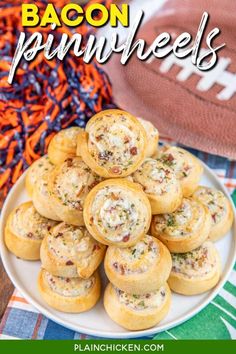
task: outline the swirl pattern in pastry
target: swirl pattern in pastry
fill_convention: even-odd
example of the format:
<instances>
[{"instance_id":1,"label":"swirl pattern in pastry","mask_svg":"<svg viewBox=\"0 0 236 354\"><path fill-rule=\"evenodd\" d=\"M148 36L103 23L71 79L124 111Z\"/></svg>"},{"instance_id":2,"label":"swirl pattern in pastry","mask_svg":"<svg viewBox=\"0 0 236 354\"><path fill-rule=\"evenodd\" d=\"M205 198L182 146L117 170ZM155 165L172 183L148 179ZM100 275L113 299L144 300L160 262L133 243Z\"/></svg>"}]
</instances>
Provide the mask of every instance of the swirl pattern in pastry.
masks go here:
<instances>
[{"instance_id":1,"label":"swirl pattern in pastry","mask_svg":"<svg viewBox=\"0 0 236 354\"><path fill-rule=\"evenodd\" d=\"M67 158L72 158L76 156L77 144L77 140L78 134L84 130L78 127L71 127L66 129L62 130L55 135L50 142L48 148L48 155L51 162L56 165L63 163Z\"/></svg>"},{"instance_id":2,"label":"swirl pattern in pastry","mask_svg":"<svg viewBox=\"0 0 236 354\"><path fill-rule=\"evenodd\" d=\"M37 181L41 179L44 175L50 173L54 167L54 166L50 161L48 155L46 155L37 160L31 165L27 171L26 175L25 186L29 196L32 197L34 188Z\"/></svg>"},{"instance_id":3,"label":"swirl pattern in pastry","mask_svg":"<svg viewBox=\"0 0 236 354\"><path fill-rule=\"evenodd\" d=\"M197 188L202 174L203 172L203 168L198 159L190 153L184 149L177 147L173 146L171 147L164 147L159 155L161 161L173 169L182 186L183 194L186 197L191 196Z\"/></svg>"},{"instance_id":4,"label":"swirl pattern in pastry","mask_svg":"<svg viewBox=\"0 0 236 354\"><path fill-rule=\"evenodd\" d=\"M172 260L173 264L171 273L168 282L172 290L178 293L186 295L193 295L201 293L206 291L214 287L218 282L220 277L221 271L221 263L219 255L213 243L209 241L206 241L199 247L193 251L181 254L172 254Z\"/></svg>"},{"instance_id":5,"label":"swirl pattern in pastry","mask_svg":"<svg viewBox=\"0 0 236 354\"><path fill-rule=\"evenodd\" d=\"M102 179L94 173L83 161L80 157L75 157L68 159L54 169L51 174L48 186L52 207L55 213L59 216L62 221L76 226L80 226L84 225L83 215L84 201L89 191Z\"/></svg>"},{"instance_id":6,"label":"swirl pattern in pastry","mask_svg":"<svg viewBox=\"0 0 236 354\"><path fill-rule=\"evenodd\" d=\"M56 222L43 217L38 213L31 202L27 202L22 204L18 207L13 210L9 216L7 220L5 231L5 242L9 250L17 256L17 257L28 260L36 260L40 259L40 247L43 239L47 234L53 226L55 226Z\"/></svg>"},{"instance_id":7,"label":"swirl pattern in pastry","mask_svg":"<svg viewBox=\"0 0 236 354\"><path fill-rule=\"evenodd\" d=\"M98 267L103 260L106 248L103 244L98 243L83 226L77 226L69 225L63 222L54 227L47 235L44 239L41 248L40 256L42 264L42 267L52 274L52 275L64 277L74 277L89 278Z\"/></svg>"},{"instance_id":8,"label":"swirl pattern in pastry","mask_svg":"<svg viewBox=\"0 0 236 354\"><path fill-rule=\"evenodd\" d=\"M156 214L171 213L175 211L180 205L182 200L182 189L179 181L176 177L175 172L169 167L160 161L154 159L148 158L143 163L134 173L132 176L134 181L142 185L144 191L147 195L149 199L151 206L152 210L152 214Z\"/></svg>"},{"instance_id":9,"label":"swirl pattern in pastry","mask_svg":"<svg viewBox=\"0 0 236 354\"><path fill-rule=\"evenodd\" d=\"M184 198L180 207L175 212L170 214L156 215L153 218L151 228L151 234L159 239L168 247L171 252L188 252L200 246L209 236L211 224L211 218L208 209L201 203L192 199Z\"/></svg>"},{"instance_id":10,"label":"swirl pattern in pastry","mask_svg":"<svg viewBox=\"0 0 236 354\"><path fill-rule=\"evenodd\" d=\"M142 294L151 291L153 291L161 287L168 279L172 266L171 257L169 251L160 241L149 235L145 235L142 239L137 242L134 246L127 248L120 248L113 246L109 246L105 257L104 266L106 274L111 283L120 289L128 293Z\"/></svg>"},{"instance_id":11,"label":"swirl pattern in pastry","mask_svg":"<svg viewBox=\"0 0 236 354\"><path fill-rule=\"evenodd\" d=\"M230 229L232 225L233 221L233 213L232 208L229 201L224 194L220 191L213 188L203 186L199 186L193 195L193 198L204 204L208 209L211 215L211 228L209 237L211 241L216 241L224 236Z\"/></svg>"},{"instance_id":12,"label":"swirl pattern in pastry","mask_svg":"<svg viewBox=\"0 0 236 354\"><path fill-rule=\"evenodd\" d=\"M151 219L151 208L148 199L142 189L138 184L131 182L126 179L110 179L102 182L95 187L88 195L85 201L84 210L84 219L87 228L93 237L102 243L109 245L115 245L119 247L128 247L133 245L146 234L149 228Z\"/></svg>"},{"instance_id":13,"label":"swirl pattern in pastry","mask_svg":"<svg viewBox=\"0 0 236 354\"><path fill-rule=\"evenodd\" d=\"M126 177L135 171L140 166L144 159L146 154L147 140L145 131L140 122L134 117L128 113L120 110L108 110L96 114L88 123L86 127L86 132L78 134L78 146L79 152L87 165L99 175L106 178Z\"/></svg>"},{"instance_id":14,"label":"swirl pattern in pastry","mask_svg":"<svg viewBox=\"0 0 236 354\"><path fill-rule=\"evenodd\" d=\"M117 288L110 283L109 283L105 291L104 298L104 306L106 311L113 321L114 321L123 327L130 330L140 330L149 328L160 322L167 314L170 308L171 298L171 293L168 284L164 283L159 289L152 292L147 292L143 295L129 294Z\"/></svg>"}]
</instances>

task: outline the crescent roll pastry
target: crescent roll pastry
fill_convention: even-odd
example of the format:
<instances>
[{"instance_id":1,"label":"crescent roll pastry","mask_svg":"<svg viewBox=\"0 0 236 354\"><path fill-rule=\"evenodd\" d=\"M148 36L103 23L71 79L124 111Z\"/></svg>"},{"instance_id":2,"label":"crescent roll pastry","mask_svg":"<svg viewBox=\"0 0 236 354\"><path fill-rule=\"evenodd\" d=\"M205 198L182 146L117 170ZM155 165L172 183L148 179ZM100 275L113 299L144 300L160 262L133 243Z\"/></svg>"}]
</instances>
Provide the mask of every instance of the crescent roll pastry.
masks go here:
<instances>
[{"instance_id":1,"label":"crescent roll pastry","mask_svg":"<svg viewBox=\"0 0 236 354\"><path fill-rule=\"evenodd\" d=\"M32 197L34 188L37 181L41 179L44 175L49 173L54 167L54 165L50 162L49 157L46 155L37 160L31 165L27 171L25 182L25 186L29 196Z\"/></svg>"},{"instance_id":2,"label":"crescent roll pastry","mask_svg":"<svg viewBox=\"0 0 236 354\"><path fill-rule=\"evenodd\" d=\"M40 248L42 241L44 237L47 233L56 223L56 222L45 218L40 215L36 210L31 202L27 202L22 204L13 210L10 214L7 220L5 231L5 242L8 249L14 254L18 257L27 260L40 260Z\"/></svg>"},{"instance_id":3,"label":"crescent roll pastry","mask_svg":"<svg viewBox=\"0 0 236 354\"><path fill-rule=\"evenodd\" d=\"M149 229L151 218L151 208L148 199L142 190L141 186L126 179L110 179L102 182L92 189L85 200L84 209L84 218L85 224L88 230L93 237L100 242L107 245L114 245L118 247L128 247L133 245L146 234Z\"/></svg>"},{"instance_id":4,"label":"crescent roll pastry","mask_svg":"<svg viewBox=\"0 0 236 354\"><path fill-rule=\"evenodd\" d=\"M84 163L80 157L75 157L68 159L54 169L51 174L48 186L48 190L50 195L50 202L54 211L62 221L76 226L80 226L84 225L83 214L84 199L92 188L101 180L99 176L92 172L88 166Z\"/></svg>"},{"instance_id":5,"label":"crescent roll pastry","mask_svg":"<svg viewBox=\"0 0 236 354\"><path fill-rule=\"evenodd\" d=\"M181 254L172 254L172 259L173 265L172 269L171 274L168 281L170 287L174 292L179 293L185 295L194 295L202 293L209 290L215 286L218 282L220 278L221 272L221 264L220 257L217 250L212 242L207 241L198 248L190 252Z\"/></svg>"},{"instance_id":6,"label":"crescent roll pastry","mask_svg":"<svg viewBox=\"0 0 236 354\"><path fill-rule=\"evenodd\" d=\"M171 147L167 147L163 149L160 155L160 159L168 166L174 169L177 177L180 181L183 191L183 195L186 197L191 196L198 186L201 176L203 172L203 168L198 159L190 153L184 149L177 147L173 146Z\"/></svg>"},{"instance_id":7,"label":"crescent roll pastry","mask_svg":"<svg viewBox=\"0 0 236 354\"><path fill-rule=\"evenodd\" d=\"M63 163L67 158L72 158L76 156L77 144L77 137L80 132L84 130L78 127L71 127L66 129L62 130L55 135L50 142L48 148L48 155L51 162L56 165Z\"/></svg>"},{"instance_id":8,"label":"crescent roll pastry","mask_svg":"<svg viewBox=\"0 0 236 354\"><path fill-rule=\"evenodd\" d=\"M47 270L41 269L39 274L38 281L38 288L40 293L42 297L48 305L60 311L70 313L79 313L87 311L94 307L99 299L101 290L101 283L100 278L98 272L95 272L89 279L73 278L59 277L51 275Z\"/></svg>"},{"instance_id":9,"label":"crescent roll pastry","mask_svg":"<svg viewBox=\"0 0 236 354\"><path fill-rule=\"evenodd\" d=\"M211 217L209 211L203 204L192 199L184 198L181 205L174 213L170 214L157 215L153 217L151 228L151 234L161 240L168 248L171 252L182 253L190 251L201 245L209 236L211 225Z\"/></svg>"},{"instance_id":10,"label":"crescent roll pastry","mask_svg":"<svg viewBox=\"0 0 236 354\"><path fill-rule=\"evenodd\" d=\"M209 237L211 241L216 241L225 235L230 229L232 225L233 221L233 211L229 201L224 194L220 191L213 188L205 187L200 185L193 195L194 199L204 204L208 209L211 215L211 228Z\"/></svg>"},{"instance_id":11,"label":"crescent roll pastry","mask_svg":"<svg viewBox=\"0 0 236 354\"><path fill-rule=\"evenodd\" d=\"M51 204L51 197L48 190L48 184L49 184L51 170L42 175L41 178L37 179L33 189L32 201L34 205L35 208L39 214L45 217L53 220L60 221L59 217L56 213Z\"/></svg>"},{"instance_id":12,"label":"crescent roll pastry","mask_svg":"<svg viewBox=\"0 0 236 354\"><path fill-rule=\"evenodd\" d=\"M147 143L148 141L146 152L146 157L150 157L154 156L157 151L158 144L159 138L159 133L157 129L151 122L144 119L137 117L139 118L137 118L142 125L145 130L147 137Z\"/></svg>"},{"instance_id":13,"label":"crescent roll pastry","mask_svg":"<svg viewBox=\"0 0 236 354\"><path fill-rule=\"evenodd\" d=\"M134 246L127 248L118 248L114 246L109 246L105 257L104 266L107 277L116 287L130 294L144 294L158 289L167 281L172 267L171 256L166 246L152 236L146 235Z\"/></svg>"},{"instance_id":14,"label":"crescent roll pastry","mask_svg":"<svg viewBox=\"0 0 236 354\"><path fill-rule=\"evenodd\" d=\"M182 199L182 189L180 183L172 169L164 164L160 161L151 158L147 158L140 167L136 170L132 176L134 181L142 185L144 191L147 195L151 204L152 214L158 214L169 213L173 212L180 206Z\"/></svg>"},{"instance_id":15,"label":"crescent roll pastry","mask_svg":"<svg viewBox=\"0 0 236 354\"><path fill-rule=\"evenodd\" d=\"M72 226L65 223L60 223L51 230L44 239L41 246L40 256L43 268L53 275L58 276L71 278L72 277L89 278L99 266L104 257L106 247L93 239L85 227Z\"/></svg>"},{"instance_id":16,"label":"crescent roll pastry","mask_svg":"<svg viewBox=\"0 0 236 354\"><path fill-rule=\"evenodd\" d=\"M147 143L146 133L141 123L134 117L128 113L120 110L106 110L97 114L90 119L86 127L86 131L79 134L77 143L79 152L86 164L99 175L106 178L125 177L134 172L141 164L145 158Z\"/></svg>"},{"instance_id":17,"label":"crescent roll pastry","mask_svg":"<svg viewBox=\"0 0 236 354\"><path fill-rule=\"evenodd\" d=\"M143 330L152 327L161 321L167 314L170 308L171 300L171 292L167 283L163 284L160 289L141 295L129 294L115 287L109 282L104 294L104 307L110 318L119 325L129 330Z\"/></svg>"}]
</instances>

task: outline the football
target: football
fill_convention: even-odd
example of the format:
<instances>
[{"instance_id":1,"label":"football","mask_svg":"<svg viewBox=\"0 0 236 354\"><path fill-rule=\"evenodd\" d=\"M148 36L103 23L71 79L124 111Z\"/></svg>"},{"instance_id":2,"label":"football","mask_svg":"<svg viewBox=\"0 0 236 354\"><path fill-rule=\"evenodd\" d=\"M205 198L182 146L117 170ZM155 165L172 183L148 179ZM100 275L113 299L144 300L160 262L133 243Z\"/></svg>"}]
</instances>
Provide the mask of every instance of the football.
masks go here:
<instances>
[{"instance_id":1,"label":"football","mask_svg":"<svg viewBox=\"0 0 236 354\"><path fill-rule=\"evenodd\" d=\"M152 18L139 29L137 37L143 39L150 45L161 32L169 32L173 40L183 32L187 32L191 34L194 41L203 12L207 11L209 15L205 36L202 40L201 47L202 52L207 49L205 37L216 26L222 31L213 42L214 47L224 43L224 47L217 52L218 58L217 64L211 69L207 71L201 71L191 62L191 55L179 60L173 53L161 59L153 57L145 61L139 60L134 52L126 65L121 65L119 55L114 55L108 62L105 67L110 77L115 101L118 106L136 115L141 115L155 124L163 135L168 136L185 145L211 153L227 157L236 160L236 44L234 37L236 4L235 0L224 0L219 6L219 1L215 0L208 1L204 0L197 1L189 0L169 0L154 14Z\"/></svg>"}]
</instances>

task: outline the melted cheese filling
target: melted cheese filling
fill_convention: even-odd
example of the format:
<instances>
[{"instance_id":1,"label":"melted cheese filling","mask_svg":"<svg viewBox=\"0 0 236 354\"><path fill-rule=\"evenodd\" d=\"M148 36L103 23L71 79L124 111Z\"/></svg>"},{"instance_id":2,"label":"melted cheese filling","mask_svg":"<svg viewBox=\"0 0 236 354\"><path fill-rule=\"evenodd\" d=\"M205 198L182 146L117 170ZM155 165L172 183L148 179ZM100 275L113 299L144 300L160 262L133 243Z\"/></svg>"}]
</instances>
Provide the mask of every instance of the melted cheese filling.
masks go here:
<instances>
[{"instance_id":1,"label":"melted cheese filling","mask_svg":"<svg viewBox=\"0 0 236 354\"><path fill-rule=\"evenodd\" d=\"M227 212L227 200L224 194L220 191L210 188L205 187L201 187L194 193L194 197L199 201L203 203L208 209L212 217L212 224L218 224L225 216Z\"/></svg>"},{"instance_id":2,"label":"melted cheese filling","mask_svg":"<svg viewBox=\"0 0 236 354\"><path fill-rule=\"evenodd\" d=\"M180 187L178 182L172 169L166 166L159 161L152 159L146 159L142 165L133 175L134 181L140 183L143 187L145 193L150 194L154 194L160 196L164 194L172 192L176 192Z\"/></svg>"},{"instance_id":3,"label":"melted cheese filling","mask_svg":"<svg viewBox=\"0 0 236 354\"><path fill-rule=\"evenodd\" d=\"M34 163L30 168L28 172L28 174L30 181L31 185L34 186L37 181L41 179L44 175L49 173L53 170L54 166L50 161L48 157L49 156L45 156L34 162Z\"/></svg>"},{"instance_id":4,"label":"melted cheese filling","mask_svg":"<svg viewBox=\"0 0 236 354\"><path fill-rule=\"evenodd\" d=\"M111 172L118 174L127 169L134 164L138 157L140 152L140 148L142 148L141 133L128 118L122 115L113 118L113 120L109 114L109 120L105 115L102 120L98 119L96 123L89 127L89 135L88 148L90 153L99 165L107 169L111 170Z\"/></svg>"},{"instance_id":5,"label":"melted cheese filling","mask_svg":"<svg viewBox=\"0 0 236 354\"><path fill-rule=\"evenodd\" d=\"M114 249L114 253L111 261L111 265L114 270L122 275L127 275L137 273L142 273L148 271L152 267L154 263L156 263L159 257L159 248L157 243L153 239L153 237L146 235L142 240L138 242L135 246L123 249L118 248Z\"/></svg>"},{"instance_id":6,"label":"melted cheese filling","mask_svg":"<svg viewBox=\"0 0 236 354\"><path fill-rule=\"evenodd\" d=\"M100 177L96 176L80 159L75 158L73 159L67 159L64 163L60 172L57 176L54 182L55 189L56 193L62 204L71 208L72 209L77 209L78 211L82 211L85 198L90 190L100 181Z\"/></svg>"},{"instance_id":7,"label":"melted cheese filling","mask_svg":"<svg viewBox=\"0 0 236 354\"><path fill-rule=\"evenodd\" d=\"M181 253L176 254L172 254L172 260L173 264L172 268L172 272L180 273L188 278L203 277L208 275L215 271L216 262L214 249L214 245L209 242L205 242L202 246L193 251L181 254Z\"/></svg>"},{"instance_id":8,"label":"melted cheese filling","mask_svg":"<svg viewBox=\"0 0 236 354\"><path fill-rule=\"evenodd\" d=\"M201 204L193 200L187 199L183 199L182 205L174 213L170 214L156 215L155 218L155 227L158 233L161 234L172 237L190 237L199 229L201 229L202 225L205 221L205 211Z\"/></svg>"},{"instance_id":9,"label":"melted cheese filling","mask_svg":"<svg viewBox=\"0 0 236 354\"><path fill-rule=\"evenodd\" d=\"M139 235L144 232L147 227L148 211L143 204L141 199L133 193L133 191L120 187L114 186L109 187L105 187L98 192L92 204L91 212L94 224L98 230L105 238L114 242L127 241L131 238L135 238Z\"/></svg>"},{"instance_id":10,"label":"melted cheese filling","mask_svg":"<svg viewBox=\"0 0 236 354\"><path fill-rule=\"evenodd\" d=\"M187 178L190 174L194 172L194 162L190 154L186 153L183 151L175 147L171 147L163 153L161 157L161 161L174 170L176 175L178 179L183 180Z\"/></svg>"},{"instance_id":11,"label":"melted cheese filling","mask_svg":"<svg viewBox=\"0 0 236 354\"><path fill-rule=\"evenodd\" d=\"M45 237L52 226L56 225L56 222L43 217L37 213L33 205L25 209L20 207L16 209L16 211L13 216L12 221L11 227L18 236L35 240L41 240Z\"/></svg>"},{"instance_id":12,"label":"melted cheese filling","mask_svg":"<svg viewBox=\"0 0 236 354\"><path fill-rule=\"evenodd\" d=\"M56 257L62 261L69 262L69 265L74 265L72 263L85 266L89 264L89 261L94 252L100 249L99 243L95 241L84 227L77 227L63 223L55 227L50 234L47 239L49 251Z\"/></svg>"},{"instance_id":13,"label":"melted cheese filling","mask_svg":"<svg viewBox=\"0 0 236 354\"><path fill-rule=\"evenodd\" d=\"M86 296L86 294L88 294L95 282L95 278L93 276L88 279L74 278L67 278L54 276L49 273L50 272L44 271L44 280L49 286L51 290L59 295L66 297L73 297Z\"/></svg>"},{"instance_id":14,"label":"melted cheese filling","mask_svg":"<svg viewBox=\"0 0 236 354\"><path fill-rule=\"evenodd\" d=\"M160 308L163 304L166 298L166 290L164 286L161 287L161 288L156 291L152 292L142 295L129 294L123 291L116 288L116 293L120 303L128 307L134 311L140 311L144 310Z\"/></svg>"}]
</instances>

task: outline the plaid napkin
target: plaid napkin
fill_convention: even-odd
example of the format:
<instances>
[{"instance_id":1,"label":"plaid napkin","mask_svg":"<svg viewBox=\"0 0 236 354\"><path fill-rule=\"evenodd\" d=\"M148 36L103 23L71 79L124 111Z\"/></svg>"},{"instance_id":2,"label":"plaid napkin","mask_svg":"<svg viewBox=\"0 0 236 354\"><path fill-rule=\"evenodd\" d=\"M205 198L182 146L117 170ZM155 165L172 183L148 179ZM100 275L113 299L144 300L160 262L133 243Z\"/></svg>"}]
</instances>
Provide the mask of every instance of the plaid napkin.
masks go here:
<instances>
[{"instance_id":1,"label":"plaid napkin","mask_svg":"<svg viewBox=\"0 0 236 354\"><path fill-rule=\"evenodd\" d=\"M150 337L156 339L236 339L236 265L224 287L220 292L208 306L193 318L182 324L169 330ZM0 324L0 339L85 339L94 338L65 328L48 319L41 314L24 299L20 293L16 290L13 294ZM212 168L227 188L233 199L236 205L236 161L230 161L226 159L194 150L189 150L194 154ZM162 142L175 145L173 141L163 137Z\"/></svg>"}]
</instances>

